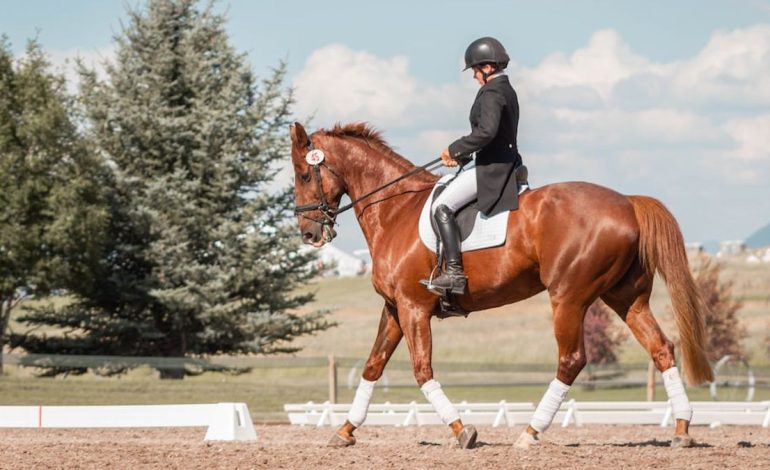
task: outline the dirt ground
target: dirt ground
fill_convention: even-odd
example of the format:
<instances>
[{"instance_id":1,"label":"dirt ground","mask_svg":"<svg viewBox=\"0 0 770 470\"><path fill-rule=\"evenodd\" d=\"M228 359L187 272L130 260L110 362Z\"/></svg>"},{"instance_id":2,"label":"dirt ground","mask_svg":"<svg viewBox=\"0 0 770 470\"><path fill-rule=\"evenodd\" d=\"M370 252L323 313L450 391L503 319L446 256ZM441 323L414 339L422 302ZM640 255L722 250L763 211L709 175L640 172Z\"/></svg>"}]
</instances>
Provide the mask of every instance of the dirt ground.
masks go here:
<instances>
[{"instance_id":1,"label":"dirt ground","mask_svg":"<svg viewBox=\"0 0 770 470\"><path fill-rule=\"evenodd\" d=\"M332 431L328 428L299 427L286 425L257 425L258 441L249 443L221 442L203 442L204 428L133 429L0 429L0 469L52 468L88 469L93 468L238 468L303 469L316 468L381 469L386 468L409 469L459 468L487 469L532 468L654 468L659 469L678 468L697 469L720 468L770 468L770 430L757 427L694 427L691 431L698 444L696 448L672 450L668 447L673 429L654 426L592 426L563 428L555 426L545 434L545 443L535 450L523 451L513 449L512 444L523 427L503 428L480 427L477 448L470 450L455 449L447 427L364 427L357 432L358 444L352 448L334 449L324 447Z\"/></svg>"}]
</instances>

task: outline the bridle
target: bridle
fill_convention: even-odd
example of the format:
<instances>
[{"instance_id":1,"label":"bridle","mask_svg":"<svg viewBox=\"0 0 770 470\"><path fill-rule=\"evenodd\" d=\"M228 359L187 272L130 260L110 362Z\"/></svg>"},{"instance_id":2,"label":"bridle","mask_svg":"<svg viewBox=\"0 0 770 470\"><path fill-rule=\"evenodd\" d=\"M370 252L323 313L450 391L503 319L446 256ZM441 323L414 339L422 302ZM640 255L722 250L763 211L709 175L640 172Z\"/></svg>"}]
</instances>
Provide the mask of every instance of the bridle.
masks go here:
<instances>
[{"instance_id":1,"label":"bridle","mask_svg":"<svg viewBox=\"0 0 770 470\"><path fill-rule=\"evenodd\" d=\"M310 163L310 159L306 157L316 184L318 198L318 202L301 205L295 207L294 212L295 216L299 216L319 224L326 235L331 240L336 234L332 227L336 224L336 217L341 211L328 203L323 189L322 177L320 168L323 166L331 173L338 178L342 179L339 173L330 166L326 164L321 150L321 159L315 163ZM304 213L314 211L318 211L323 215L324 219L320 219L309 216ZM308 146L309 150L307 155L314 151L320 151L314 145L311 139L308 137Z\"/></svg>"},{"instance_id":2,"label":"bridle","mask_svg":"<svg viewBox=\"0 0 770 470\"><path fill-rule=\"evenodd\" d=\"M419 167L415 168L393 180L361 196L342 207L334 207L329 204L324 193L320 166L324 167L332 174L342 180L340 173L325 162L323 151L315 147L312 141L308 136L308 146L309 150L306 156L306 160L311 167L310 171L314 177L318 196L318 202L295 206L294 214L317 223L321 225L323 230L330 240L336 235L333 227L336 223L336 216L350 209L358 202L422 170L430 170L432 166L442 161L438 158ZM318 211L323 215L324 219L313 218L304 213ZM315 160L309 157L314 152L320 152L320 159Z\"/></svg>"}]
</instances>

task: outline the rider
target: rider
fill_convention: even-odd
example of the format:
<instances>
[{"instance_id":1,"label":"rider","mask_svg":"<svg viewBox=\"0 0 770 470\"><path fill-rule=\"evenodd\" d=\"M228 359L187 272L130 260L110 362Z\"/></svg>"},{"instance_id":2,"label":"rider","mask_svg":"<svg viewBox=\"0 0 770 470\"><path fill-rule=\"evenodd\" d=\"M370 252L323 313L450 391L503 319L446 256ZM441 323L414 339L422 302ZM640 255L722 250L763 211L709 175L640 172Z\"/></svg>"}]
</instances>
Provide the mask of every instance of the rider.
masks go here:
<instances>
[{"instance_id":1,"label":"rider","mask_svg":"<svg viewBox=\"0 0 770 470\"><path fill-rule=\"evenodd\" d=\"M517 96L504 70L508 66L509 56L501 43L493 37L483 37L472 42L467 48L465 54L465 70L471 67L480 87L470 112L471 133L456 140L443 150L440 155L444 165L452 167L471 158L471 154L475 153L475 167L460 173L433 202L432 211L442 243L446 261L446 271L427 284L432 293L443 295L447 293L464 294L467 282L462 263L460 232L454 214L474 199L478 199L478 209L487 216L516 209L518 192L515 169L523 164L517 146L517 131L519 112Z\"/></svg>"}]
</instances>

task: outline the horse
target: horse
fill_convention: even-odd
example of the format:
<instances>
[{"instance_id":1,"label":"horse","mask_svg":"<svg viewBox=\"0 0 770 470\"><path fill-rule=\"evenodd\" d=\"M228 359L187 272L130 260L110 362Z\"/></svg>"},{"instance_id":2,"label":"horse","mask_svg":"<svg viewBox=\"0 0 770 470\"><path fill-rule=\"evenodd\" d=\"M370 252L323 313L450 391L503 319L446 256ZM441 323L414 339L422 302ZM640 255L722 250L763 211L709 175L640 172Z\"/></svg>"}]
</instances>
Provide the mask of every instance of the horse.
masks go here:
<instances>
[{"instance_id":1,"label":"horse","mask_svg":"<svg viewBox=\"0 0 770 470\"><path fill-rule=\"evenodd\" d=\"M528 190L520 195L519 209L508 214L508 232L503 246L462 253L468 281L467 291L456 299L460 307L467 312L493 308L522 300L547 290L552 308L554 331L558 347L556 374L533 415L532 421L515 442L516 447L529 448L540 444L541 435L551 423L570 387L587 362L583 334L583 320L589 306L599 297L620 316L662 374L676 421L671 447L693 446L688 427L693 412L675 361L674 345L664 334L652 313L649 301L656 271L665 281L671 295L673 311L680 337L684 378L692 385L714 380L704 349L705 329L702 313L704 306L690 272L683 239L677 220L659 200L645 196L628 196L588 182L564 182ZM418 237L418 217L438 176L413 164L390 148L379 132L365 123L340 124L308 134L300 123L289 125L297 221L303 242L317 248L332 241L336 233L333 228L343 194L348 195L372 257L372 285L384 301L377 334L346 421L332 435L329 446L355 445L354 432L365 420L375 384L402 338L406 341L416 382L443 421L448 425L461 448L473 448L478 434L472 425L465 425L435 378L432 366L431 318L439 313L439 299L418 282L430 274L436 262L436 253L426 248Z\"/></svg>"}]
</instances>

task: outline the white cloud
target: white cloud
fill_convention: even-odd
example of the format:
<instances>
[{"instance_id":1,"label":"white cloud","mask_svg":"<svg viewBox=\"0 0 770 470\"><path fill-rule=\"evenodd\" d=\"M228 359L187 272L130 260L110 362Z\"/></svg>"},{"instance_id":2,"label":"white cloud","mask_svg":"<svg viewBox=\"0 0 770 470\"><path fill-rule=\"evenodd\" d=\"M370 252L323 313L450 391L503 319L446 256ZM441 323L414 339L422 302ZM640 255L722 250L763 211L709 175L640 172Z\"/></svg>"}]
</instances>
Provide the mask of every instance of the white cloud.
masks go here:
<instances>
[{"instance_id":1,"label":"white cloud","mask_svg":"<svg viewBox=\"0 0 770 470\"><path fill-rule=\"evenodd\" d=\"M725 130L733 139L738 144L738 148L730 153L731 156L740 160L770 160L770 114L763 114L763 115L752 117L730 119L724 126Z\"/></svg>"},{"instance_id":2,"label":"white cloud","mask_svg":"<svg viewBox=\"0 0 770 470\"><path fill-rule=\"evenodd\" d=\"M676 98L686 102L700 102L730 106L767 106L770 102L770 34L770 25L759 25L743 29L716 32L702 51L692 59L679 65L675 74L672 78L672 86Z\"/></svg>"},{"instance_id":3,"label":"white cloud","mask_svg":"<svg viewBox=\"0 0 770 470\"><path fill-rule=\"evenodd\" d=\"M466 124L469 104L477 90L469 74L459 75L461 80L443 84L428 84L420 82L410 74L408 59L404 56L381 58L363 51L356 51L343 45L333 44L319 49L312 53L301 70L293 79L297 100L296 113L301 116L314 115L320 126L328 126L338 122L350 122L367 121L382 129L421 127L427 124L436 128L458 128L457 115L464 115L466 119L458 124Z\"/></svg>"},{"instance_id":4,"label":"white cloud","mask_svg":"<svg viewBox=\"0 0 770 470\"><path fill-rule=\"evenodd\" d=\"M545 58L541 64L531 70L523 70L523 77L522 87L526 87L529 93L547 95L559 92L554 90L563 88L572 89L587 88L603 99L608 100L614 86L621 81L640 73L662 73L663 67L652 64L646 59L635 54L615 30L606 29L593 33L586 47L576 50L569 58L561 53L555 53Z\"/></svg>"},{"instance_id":5,"label":"white cloud","mask_svg":"<svg viewBox=\"0 0 770 470\"><path fill-rule=\"evenodd\" d=\"M326 125L339 121L372 121L384 126L397 122L403 118L405 111L414 97L417 81L408 73L408 60L404 55L383 59L363 51L355 51L343 45L335 44L316 50L308 59L303 70L295 77L294 82L297 92L297 112L301 115L315 115L318 120Z\"/></svg>"},{"instance_id":6,"label":"white cloud","mask_svg":"<svg viewBox=\"0 0 770 470\"><path fill-rule=\"evenodd\" d=\"M532 139L519 141L524 149L534 141L533 152L551 151L559 153L575 150L601 155L619 147L716 146L738 148L724 156L737 159L764 159L767 154L767 118L755 118L751 110L770 100L770 25L761 25L727 32L715 32L708 44L691 59L672 63L656 63L635 53L616 31L608 29L595 32L586 45L568 56L556 52L531 69L512 62L509 71L519 95L522 111L522 135ZM464 75L457 81L439 85L422 83L412 76L406 56L383 58L341 45L330 45L314 51L295 80L299 115L315 113L322 125L350 121L369 121L382 129L409 129L408 147L424 152L426 147L443 146L467 132L467 114L474 90L474 83Z\"/></svg>"}]
</instances>

